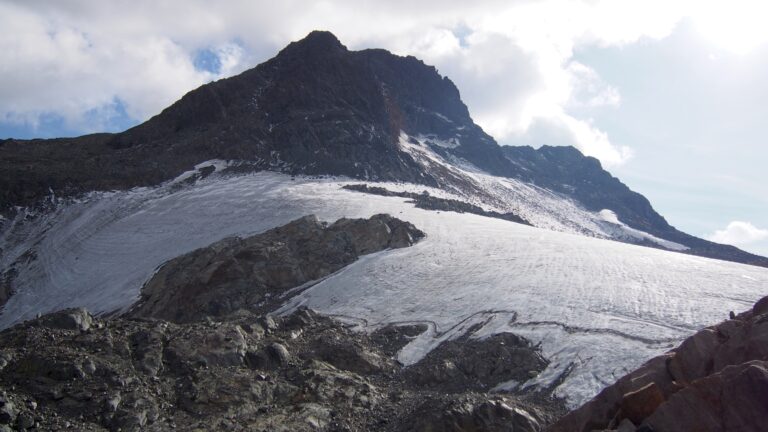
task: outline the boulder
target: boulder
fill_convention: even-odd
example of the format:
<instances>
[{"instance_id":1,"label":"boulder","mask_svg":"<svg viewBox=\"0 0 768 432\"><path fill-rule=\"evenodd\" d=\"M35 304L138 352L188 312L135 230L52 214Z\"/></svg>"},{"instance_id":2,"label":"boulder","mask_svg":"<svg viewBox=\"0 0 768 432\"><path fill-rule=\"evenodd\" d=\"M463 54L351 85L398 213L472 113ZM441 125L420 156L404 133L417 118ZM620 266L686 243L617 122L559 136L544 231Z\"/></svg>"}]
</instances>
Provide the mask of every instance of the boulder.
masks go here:
<instances>
[{"instance_id":1,"label":"boulder","mask_svg":"<svg viewBox=\"0 0 768 432\"><path fill-rule=\"evenodd\" d=\"M16 407L10 399L4 393L0 395L0 424L13 424L16 419L17 413Z\"/></svg>"},{"instance_id":2,"label":"boulder","mask_svg":"<svg viewBox=\"0 0 768 432\"><path fill-rule=\"evenodd\" d=\"M23 413L18 416L16 423L17 429L21 430L25 430L34 428L36 423L34 417L29 413Z\"/></svg>"},{"instance_id":3,"label":"boulder","mask_svg":"<svg viewBox=\"0 0 768 432\"><path fill-rule=\"evenodd\" d=\"M85 374L78 364L68 359L59 359L46 357L37 353L33 353L26 356L21 357L8 366L7 371L10 377L16 382L21 382L34 381L41 382L64 381L71 381L84 378Z\"/></svg>"},{"instance_id":4,"label":"boulder","mask_svg":"<svg viewBox=\"0 0 768 432\"><path fill-rule=\"evenodd\" d=\"M633 392L625 394L621 403L621 416L629 420L634 424L640 424L646 418L652 414L664 401L664 396L656 383L650 383L645 386Z\"/></svg>"},{"instance_id":5,"label":"boulder","mask_svg":"<svg viewBox=\"0 0 768 432\"><path fill-rule=\"evenodd\" d=\"M677 348L668 365L668 369L676 381L681 384L689 383L698 378L705 376L711 372L712 364L712 360L718 348L722 342L716 330L708 328L700 331L687 339Z\"/></svg>"},{"instance_id":6,"label":"boulder","mask_svg":"<svg viewBox=\"0 0 768 432\"><path fill-rule=\"evenodd\" d=\"M429 386L437 386L449 390L476 389L489 389L499 384L512 380L523 382L546 368L547 362L538 350L526 339L511 333L502 333L479 339L473 338L469 335L453 340L445 341L435 349L428 353L426 357L406 370L406 374L417 383Z\"/></svg>"},{"instance_id":7,"label":"boulder","mask_svg":"<svg viewBox=\"0 0 768 432\"><path fill-rule=\"evenodd\" d=\"M763 298L756 302L752 309L752 313L756 316L761 314L768 313L768 296Z\"/></svg>"},{"instance_id":8,"label":"boulder","mask_svg":"<svg viewBox=\"0 0 768 432\"><path fill-rule=\"evenodd\" d=\"M252 369L271 370L279 368L288 365L291 359L291 355L285 346L278 342L274 342L260 351L250 351L245 354L245 360L247 365Z\"/></svg>"},{"instance_id":9,"label":"boulder","mask_svg":"<svg viewBox=\"0 0 768 432\"><path fill-rule=\"evenodd\" d=\"M634 423L628 419L625 419L621 421L616 430L618 432L635 432L638 430L637 429Z\"/></svg>"},{"instance_id":10,"label":"boulder","mask_svg":"<svg viewBox=\"0 0 768 432\"><path fill-rule=\"evenodd\" d=\"M130 336L130 344L132 355L137 369L151 376L155 376L163 369L163 350L165 338L165 326L161 323L151 328L138 331Z\"/></svg>"},{"instance_id":11,"label":"boulder","mask_svg":"<svg viewBox=\"0 0 768 432\"><path fill-rule=\"evenodd\" d=\"M752 361L727 367L720 372L696 381L671 397L668 402L661 405L644 423L656 432L661 432L685 430L704 432L726 432L730 431L749 432L765 431L768 424L768 361Z\"/></svg>"},{"instance_id":12,"label":"boulder","mask_svg":"<svg viewBox=\"0 0 768 432\"><path fill-rule=\"evenodd\" d=\"M85 308L72 308L52 313L40 318L38 323L43 326L54 329L85 331L89 330L93 323L93 318Z\"/></svg>"},{"instance_id":13,"label":"boulder","mask_svg":"<svg viewBox=\"0 0 768 432\"><path fill-rule=\"evenodd\" d=\"M245 332L240 325L226 323L214 328L199 328L194 331L190 331L185 334L177 336L169 341L165 353L169 361L175 362L192 367L202 366L207 367L223 367L238 366L243 364L248 347Z\"/></svg>"},{"instance_id":14,"label":"boulder","mask_svg":"<svg viewBox=\"0 0 768 432\"><path fill-rule=\"evenodd\" d=\"M334 406L348 406L360 408L371 408L382 396L380 390L358 374L352 372L339 370L324 362L314 360L302 372L303 386L301 392L297 397L297 401L316 402Z\"/></svg>"},{"instance_id":15,"label":"boulder","mask_svg":"<svg viewBox=\"0 0 768 432\"><path fill-rule=\"evenodd\" d=\"M375 374L393 367L393 361L374 352L363 345L337 335L328 335L318 339L314 344L313 354L317 359L328 363L337 368L362 374Z\"/></svg>"}]
</instances>

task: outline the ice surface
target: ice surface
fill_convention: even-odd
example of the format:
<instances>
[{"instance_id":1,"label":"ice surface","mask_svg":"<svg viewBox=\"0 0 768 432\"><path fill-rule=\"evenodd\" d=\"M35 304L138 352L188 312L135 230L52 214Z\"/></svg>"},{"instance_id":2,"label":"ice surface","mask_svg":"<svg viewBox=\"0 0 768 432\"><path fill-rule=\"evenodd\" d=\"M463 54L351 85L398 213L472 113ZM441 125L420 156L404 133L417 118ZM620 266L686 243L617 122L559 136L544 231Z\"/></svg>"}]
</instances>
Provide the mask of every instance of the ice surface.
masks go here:
<instances>
[{"instance_id":1,"label":"ice surface","mask_svg":"<svg viewBox=\"0 0 768 432\"><path fill-rule=\"evenodd\" d=\"M574 405L594 395L600 388L652 356L665 351L696 330L726 318L729 310L742 311L768 291L768 270L526 226L502 220L472 215L416 209L403 198L376 196L342 189L343 184L360 182L339 179L313 179L266 172L238 177L211 176L192 185L176 185L114 193L94 193L85 200L60 207L55 213L14 219L0 235L0 271L17 262L17 291L0 315L0 328L51 310L82 305L97 313L125 309L137 298L141 286L164 261L227 236L255 234L312 212L328 222L341 217L368 217L381 211L412 222L428 236L416 246L369 255L298 295L282 311L303 305L356 322L368 330L390 323L425 322L430 330L400 352L401 361L412 364L442 340L459 335L475 323L484 324L477 337L510 330L541 344L544 353L552 362L547 370L534 380L520 386L547 385L573 363L573 372L556 390ZM411 184L398 187L421 189Z\"/></svg>"}]
</instances>

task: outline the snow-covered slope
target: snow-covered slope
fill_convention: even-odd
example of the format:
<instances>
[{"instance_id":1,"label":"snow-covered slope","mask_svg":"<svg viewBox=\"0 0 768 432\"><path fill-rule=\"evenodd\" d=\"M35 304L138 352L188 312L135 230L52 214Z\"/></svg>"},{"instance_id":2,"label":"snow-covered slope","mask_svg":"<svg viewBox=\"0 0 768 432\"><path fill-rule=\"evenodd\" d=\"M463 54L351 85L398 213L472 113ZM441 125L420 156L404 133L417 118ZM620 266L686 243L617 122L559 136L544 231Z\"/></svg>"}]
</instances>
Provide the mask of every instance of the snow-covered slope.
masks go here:
<instances>
[{"instance_id":1,"label":"snow-covered slope","mask_svg":"<svg viewBox=\"0 0 768 432\"><path fill-rule=\"evenodd\" d=\"M512 212L531 222L534 226L563 232L576 233L594 237L610 239L631 243L638 243L678 251L688 250L686 246L654 236L648 233L632 228L621 222L612 210L606 209L599 212L591 212L585 209L576 201L568 197L520 180L490 175L466 161L447 153L442 157L435 149L449 147L439 140L422 137L411 137L403 132L400 137L399 146L428 172L434 173L441 183L442 189L450 192L448 197L470 202L486 209L503 213ZM437 190L438 195L446 195ZM456 139L450 143L456 144Z\"/></svg>"},{"instance_id":2,"label":"snow-covered slope","mask_svg":"<svg viewBox=\"0 0 768 432\"><path fill-rule=\"evenodd\" d=\"M367 217L382 211L412 222L428 236L414 247L367 256L288 302L284 311L301 304L357 322L369 329L392 322L428 322L431 330L400 352L402 362L412 363L443 339L457 336L474 323L484 324L478 335L510 330L540 343L552 364L541 376L519 386L548 385L565 370L573 369L557 390L575 405L594 395L604 385L683 339L696 329L727 316L728 310L743 310L767 291L768 269L713 260L532 227L480 216L416 209L402 198L369 195L342 189L342 185L357 182L341 179L314 179L265 172L237 177L210 176L191 185L169 184L159 188L112 193L94 193L80 202L63 205L51 214L21 216L7 225L0 236L0 270L5 271L15 262L17 293L11 297L0 316L0 328L41 313L70 306L84 306L98 313L124 309L136 300L141 286L164 261L227 236L261 232L312 212L328 222L341 217ZM522 198L518 210L532 220L546 220L554 212L533 187L508 182L496 186L504 193L532 196L527 204ZM491 181L482 174L464 171L479 181ZM383 184L388 188L416 188L408 185Z\"/></svg>"}]
</instances>

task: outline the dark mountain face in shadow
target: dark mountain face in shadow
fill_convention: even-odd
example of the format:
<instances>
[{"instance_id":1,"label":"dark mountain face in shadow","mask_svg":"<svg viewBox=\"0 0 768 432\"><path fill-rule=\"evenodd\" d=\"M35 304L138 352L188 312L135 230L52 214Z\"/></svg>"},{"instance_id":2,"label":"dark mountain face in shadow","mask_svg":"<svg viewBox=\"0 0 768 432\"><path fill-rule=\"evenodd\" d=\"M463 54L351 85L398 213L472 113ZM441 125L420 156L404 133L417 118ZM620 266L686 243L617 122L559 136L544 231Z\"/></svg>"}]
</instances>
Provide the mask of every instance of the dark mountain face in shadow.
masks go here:
<instances>
[{"instance_id":1,"label":"dark mountain face in shadow","mask_svg":"<svg viewBox=\"0 0 768 432\"><path fill-rule=\"evenodd\" d=\"M398 146L402 134L453 143L457 145L432 148L447 159L462 159L490 174L519 179L570 197L592 212L611 208L626 225L690 247L689 253L740 262L768 266L768 259L684 234L669 225L642 195L634 192L603 169L595 158L586 157L573 147L501 147L472 120L455 84L415 57L400 57L380 49L349 51L333 34L317 31L281 50L276 57L239 75L201 86L146 122L119 134L100 134L49 140L0 140L0 211L7 211L17 205L33 205L50 194L70 195L93 190L105 190L154 185L174 177L211 158L242 161L239 170L277 170L288 173L342 175L364 180L403 181L438 187L444 184L446 176L420 164Z\"/></svg>"}]
</instances>

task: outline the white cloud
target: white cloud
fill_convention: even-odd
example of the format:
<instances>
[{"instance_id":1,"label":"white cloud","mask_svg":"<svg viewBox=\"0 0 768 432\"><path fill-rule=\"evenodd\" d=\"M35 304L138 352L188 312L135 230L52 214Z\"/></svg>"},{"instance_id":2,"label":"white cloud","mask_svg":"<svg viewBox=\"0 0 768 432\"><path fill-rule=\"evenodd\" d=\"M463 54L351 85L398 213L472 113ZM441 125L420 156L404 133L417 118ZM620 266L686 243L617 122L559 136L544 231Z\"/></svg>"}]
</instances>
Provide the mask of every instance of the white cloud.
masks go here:
<instances>
[{"instance_id":1,"label":"white cloud","mask_svg":"<svg viewBox=\"0 0 768 432\"><path fill-rule=\"evenodd\" d=\"M587 107L616 106L620 105L621 97L618 89L604 82L600 76L591 68L578 62L573 61L568 64L567 69L571 83L571 105L578 107Z\"/></svg>"},{"instance_id":2,"label":"white cloud","mask_svg":"<svg viewBox=\"0 0 768 432\"><path fill-rule=\"evenodd\" d=\"M715 45L734 53L744 55L768 41L768 29L765 25L764 17L768 14L768 4L763 0L730 0L726 2L711 0L702 3L693 17L694 21L701 33Z\"/></svg>"},{"instance_id":3,"label":"white cloud","mask_svg":"<svg viewBox=\"0 0 768 432\"><path fill-rule=\"evenodd\" d=\"M42 115L52 113L62 116L70 126L89 131L105 126L100 124L88 124L96 118L87 114L95 110L107 110L119 100L132 118L142 120L156 113L185 92L212 78L208 73L196 70L190 61L188 51L170 38L151 33L144 35L136 34L129 38L118 37L108 31L108 22L98 26L81 26L74 22L40 14L12 4L0 4L0 25L4 30L0 42L0 52L4 53L3 65L0 69L0 117L8 121L36 123Z\"/></svg>"},{"instance_id":4,"label":"white cloud","mask_svg":"<svg viewBox=\"0 0 768 432\"><path fill-rule=\"evenodd\" d=\"M68 1L60 2L0 0L0 49L5 57L0 65L0 121L36 123L46 112L62 115L69 124L86 131L102 128L93 112L109 112L118 100L134 120L146 119L202 83L242 71L274 55L279 48L317 28L330 30L352 49L382 47L400 54L416 54L456 82L476 121L504 144L535 143L543 124L556 128L568 141L549 144L571 144L609 165L622 163L632 155L630 150L610 141L609 137L587 118L577 118L569 110L576 107L616 107L621 103L620 93L593 70L572 60L574 48L589 45L624 45L646 38L665 38L696 1L631 0L487 0L480 5L457 0L393 1L276 2L237 0L215 5L203 0ZM216 74L194 68L194 54L204 49L219 56L220 70Z\"/></svg>"},{"instance_id":5,"label":"white cloud","mask_svg":"<svg viewBox=\"0 0 768 432\"><path fill-rule=\"evenodd\" d=\"M709 236L709 240L719 243L741 246L753 244L763 241L768 240L768 229L762 229L755 226L751 222L737 221L731 221L725 229L716 231Z\"/></svg>"}]
</instances>

